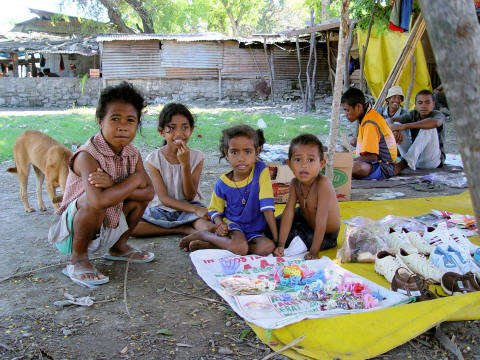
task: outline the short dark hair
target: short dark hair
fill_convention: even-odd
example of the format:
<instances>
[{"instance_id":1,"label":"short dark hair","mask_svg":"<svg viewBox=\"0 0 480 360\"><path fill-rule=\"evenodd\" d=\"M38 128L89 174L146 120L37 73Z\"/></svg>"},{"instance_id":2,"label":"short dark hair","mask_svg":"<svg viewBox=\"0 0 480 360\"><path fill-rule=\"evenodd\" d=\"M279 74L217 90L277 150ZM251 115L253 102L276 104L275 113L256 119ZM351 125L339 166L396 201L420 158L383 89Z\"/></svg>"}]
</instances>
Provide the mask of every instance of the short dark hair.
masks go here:
<instances>
[{"instance_id":1,"label":"short dark hair","mask_svg":"<svg viewBox=\"0 0 480 360\"><path fill-rule=\"evenodd\" d=\"M312 134L305 133L305 134L298 135L298 136L291 140L288 153L288 159L290 160L293 154L293 148L297 145L315 145L319 148L318 149L320 160L324 159L323 143L318 139L318 137Z\"/></svg>"},{"instance_id":2,"label":"short dark hair","mask_svg":"<svg viewBox=\"0 0 480 360\"><path fill-rule=\"evenodd\" d=\"M349 88L349 89L344 92L341 98L341 104L346 104L354 108L357 104L361 104L364 108L366 103L366 102L364 93L359 89L352 87Z\"/></svg>"},{"instance_id":3,"label":"short dark hair","mask_svg":"<svg viewBox=\"0 0 480 360\"><path fill-rule=\"evenodd\" d=\"M170 103L165 105L159 115L158 122L158 127L161 129L165 128L171 120L173 116L179 114L185 116L188 120L190 127L194 128L195 119L188 107L183 104L179 103Z\"/></svg>"},{"instance_id":4,"label":"short dark hair","mask_svg":"<svg viewBox=\"0 0 480 360\"><path fill-rule=\"evenodd\" d=\"M122 81L120 84L113 86L106 87L102 92L97 105L95 117L101 121L106 114L108 104L116 101L132 104L137 111L138 123L139 128L141 124L141 118L142 112L146 105L144 98L138 89L135 88L132 84L125 81Z\"/></svg>"},{"instance_id":5,"label":"short dark hair","mask_svg":"<svg viewBox=\"0 0 480 360\"><path fill-rule=\"evenodd\" d=\"M254 144L255 148L259 148L260 153L265 142L264 132L260 129L254 130L251 126L247 125L237 125L232 127L223 130L219 145L220 155L220 159L225 158L225 152L227 152L229 147L229 141L235 137L244 136L254 140Z\"/></svg>"},{"instance_id":6,"label":"short dark hair","mask_svg":"<svg viewBox=\"0 0 480 360\"><path fill-rule=\"evenodd\" d=\"M420 90L416 95L415 98L415 102L417 101L417 97L420 95L430 95L433 101L435 101L433 93L430 90L426 89L422 89L424 90Z\"/></svg>"}]
</instances>

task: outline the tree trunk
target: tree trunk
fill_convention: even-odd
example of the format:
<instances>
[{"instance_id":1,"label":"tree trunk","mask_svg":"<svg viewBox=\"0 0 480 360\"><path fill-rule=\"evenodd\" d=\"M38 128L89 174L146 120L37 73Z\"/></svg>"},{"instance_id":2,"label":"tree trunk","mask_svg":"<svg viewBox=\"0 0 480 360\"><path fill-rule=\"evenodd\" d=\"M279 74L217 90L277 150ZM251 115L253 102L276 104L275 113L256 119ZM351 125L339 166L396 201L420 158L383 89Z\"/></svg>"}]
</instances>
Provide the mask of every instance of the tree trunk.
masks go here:
<instances>
[{"instance_id":1,"label":"tree trunk","mask_svg":"<svg viewBox=\"0 0 480 360\"><path fill-rule=\"evenodd\" d=\"M343 75L345 63L345 47L348 34L348 12L349 0L342 0L341 19L339 34L338 48L336 72L332 106L329 140L328 151L326 161L326 175L330 181L333 181L333 166L335 150L337 141L340 110L340 103L343 87Z\"/></svg>"},{"instance_id":2,"label":"tree trunk","mask_svg":"<svg viewBox=\"0 0 480 360\"><path fill-rule=\"evenodd\" d=\"M370 36L372 27L373 25L375 13L378 6L378 0L375 0L375 4L372 13L369 24L369 27L367 33L366 42L364 46L362 48L362 55L360 65L360 89L365 93L366 86L364 76L364 66L366 53L368 46Z\"/></svg>"},{"instance_id":3,"label":"tree trunk","mask_svg":"<svg viewBox=\"0 0 480 360\"><path fill-rule=\"evenodd\" d=\"M302 102L305 103L305 96L302 84L301 75L302 70L301 63L301 54L299 44L299 37L297 34L296 39L296 45L297 57L299 69L298 78L299 86L301 94Z\"/></svg>"},{"instance_id":4,"label":"tree trunk","mask_svg":"<svg viewBox=\"0 0 480 360\"><path fill-rule=\"evenodd\" d=\"M237 21L236 21L231 13L227 11L227 14L230 20L232 27L233 36L236 37L238 37L238 25Z\"/></svg>"},{"instance_id":5,"label":"tree trunk","mask_svg":"<svg viewBox=\"0 0 480 360\"><path fill-rule=\"evenodd\" d=\"M321 7L321 21L322 23L327 20L328 16L328 7L330 3L330 0L322 0Z\"/></svg>"},{"instance_id":6,"label":"tree trunk","mask_svg":"<svg viewBox=\"0 0 480 360\"><path fill-rule=\"evenodd\" d=\"M312 90L311 92L312 83L316 80L311 78L312 64L312 58L315 45L315 33L311 33L310 42L310 47L309 58L306 69L306 83L305 96L304 111L309 112L315 109L314 99L311 99ZM311 10L310 26L314 26L314 10Z\"/></svg>"},{"instance_id":7,"label":"tree trunk","mask_svg":"<svg viewBox=\"0 0 480 360\"><path fill-rule=\"evenodd\" d=\"M411 73L410 82L408 87L404 105L405 110L409 111L409 104L415 81L416 64L415 51L414 51L411 57Z\"/></svg>"},{"instance_id":8,"label":"tree trunk","mask_svg":"<svg viewBox=\"0 0 480 360\"><path fill-rule=\"evenodd\" d=\"M438 0L434 2L430 1L419 0L435 58L439 75L448 100L450 112L455 125L458 146L463 162L477 223L480 224L480 122L477 117L480 112L480 50L480 34L478 21L472 1L458 0Z\"/></svg>"},{"instance_id":9,"label":"tree trunk","mask_svg":"<svg viewBox=\"0 0 480 360\"><path fill-rule=\"evenodd\" d=\"M146 9L144 7L144 3L143 1L133 0L125 0L125 2L131 6L137 13L141 19L142 20L143 30L144 33L155 33L154 28L153 21L150 15Z\"/></svg>"},{"instance_id":10,"label":"tree trunk","mask_svg":"<svg viewBox=\"0 0 480 360\"><path fill-rule=\"evenodd\" d=\"M116 25L121 33L134 33L134 31L126 25L121 16L121 15L118 10L115 3L109 0L99 0L99 1L107 10L108 15L111 22Z\"/></svg>"},{"instance_id":11,"label":"tree trunk","mask_svg":"<svg viewBox=\"0 0 480 360\"><path fill-rule=\"evenodd\" d=\"M350 64L350 53L353 42L353 33L358 20L353 20L350 25L349 28L349 32L347 40L346 49L345 61L344 80L344 91L346 91L350 85L349 62Z\"/></svg>"}]
</instances>

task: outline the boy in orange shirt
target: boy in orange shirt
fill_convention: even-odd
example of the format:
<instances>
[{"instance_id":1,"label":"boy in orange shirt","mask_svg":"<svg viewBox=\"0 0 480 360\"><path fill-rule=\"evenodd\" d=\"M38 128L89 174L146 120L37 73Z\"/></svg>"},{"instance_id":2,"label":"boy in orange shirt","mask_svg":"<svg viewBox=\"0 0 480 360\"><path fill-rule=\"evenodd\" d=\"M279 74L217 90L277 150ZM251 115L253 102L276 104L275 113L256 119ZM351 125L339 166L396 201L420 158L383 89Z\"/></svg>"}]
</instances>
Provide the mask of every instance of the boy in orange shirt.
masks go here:
<instances>
[{"instance_id":1,"label":"boy in orange shirt","mask_svg":"<svg viewBox=\"0 0 480 360\"><path fill-rule=\"evenodd\" d=\"M356 149L356 156L352 170L352 176L356 179L368 180L375 179L380 180L388 178L394 175L395 163L397 156L397 145L393 134L386 121L378 112L374 110L370 104L366 104L365 97L361 90L354 88L350 88L342 95L341 102L347 118L350 122L360 121L359 125Z\"/></svg>"}]
</instances>

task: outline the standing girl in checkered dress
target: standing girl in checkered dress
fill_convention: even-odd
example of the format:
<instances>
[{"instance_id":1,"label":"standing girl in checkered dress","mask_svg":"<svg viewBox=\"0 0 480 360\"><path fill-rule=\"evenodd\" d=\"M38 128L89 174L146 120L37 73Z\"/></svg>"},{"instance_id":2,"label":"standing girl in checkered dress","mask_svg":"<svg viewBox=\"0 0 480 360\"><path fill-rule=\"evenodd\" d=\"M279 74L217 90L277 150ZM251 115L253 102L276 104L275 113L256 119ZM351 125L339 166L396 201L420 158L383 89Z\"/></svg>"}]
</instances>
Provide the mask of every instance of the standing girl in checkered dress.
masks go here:
<instances>
[{"instance_id":1,"label":"standing girl in checkered dress","mask_svg":"<svg viewBox=\"0 0 480 360\"><path fill-rule=\"evenodd\" d=\"M100 129L98 133L92 137L73 154L70 160L69 173L61 206L57 211L59 218L50 228L49 238L63 254L70 255L70 263L62 272L75 282L90 287L108 282L109 278L97 271L88 259L94 256L103 256L108 259L141 263L153 260L154 254L132 248L126 243L154 194L154 189L150 179L144 168L139 151L131 144L141 123L142 111L145 105L143 96L129 83L123 82L116 86L106 88L101 94L96 111L96 118Z\"/></svg>"}]
</instances>

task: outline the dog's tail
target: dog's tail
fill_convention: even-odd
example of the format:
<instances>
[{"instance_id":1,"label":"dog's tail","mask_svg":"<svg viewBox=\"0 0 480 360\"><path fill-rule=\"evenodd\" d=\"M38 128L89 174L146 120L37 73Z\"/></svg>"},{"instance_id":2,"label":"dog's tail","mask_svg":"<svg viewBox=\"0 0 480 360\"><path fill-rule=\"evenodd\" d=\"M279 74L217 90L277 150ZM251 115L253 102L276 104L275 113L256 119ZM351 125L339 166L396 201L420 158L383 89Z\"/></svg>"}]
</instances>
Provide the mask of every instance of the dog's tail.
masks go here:
<instances>
[{"instance_id":1,"label":"dog's tail","mask_svg":"<svg viewBox=\"0 0 480 360\"><path fill-rule=\"evenodd\" d=\"M12 168L7 168L7 170L5 171L12 173L17 173L17 168L15 167L10 167Z\"/></svg>"}]
</instances>

